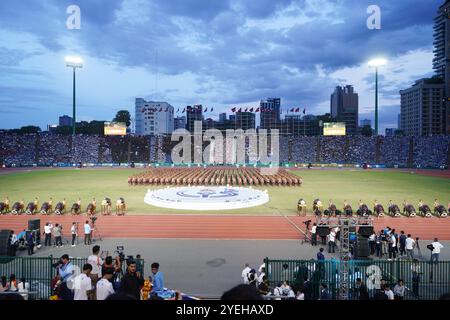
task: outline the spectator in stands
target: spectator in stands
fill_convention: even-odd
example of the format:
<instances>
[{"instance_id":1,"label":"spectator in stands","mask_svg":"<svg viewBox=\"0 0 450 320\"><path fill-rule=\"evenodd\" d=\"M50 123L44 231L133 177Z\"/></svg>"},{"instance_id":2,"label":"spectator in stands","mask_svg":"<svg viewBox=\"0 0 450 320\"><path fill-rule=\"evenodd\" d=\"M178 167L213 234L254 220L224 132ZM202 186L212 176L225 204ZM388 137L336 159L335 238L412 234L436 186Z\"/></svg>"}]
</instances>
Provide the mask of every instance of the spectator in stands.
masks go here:
<instances>
[{"instance_id":1,"label":"spectator in stands","mask_svg":"<svg viewBox=\"0 0 450 320\"><path fill-rule=\"evenodd\" d=\"M88 297L93 288L92 283L90 276L90 274L92 270L92 265L88 263L86 263L83 267L82 273L75 278L74 283L74 300L88 300Z\"/></svg>"},{"instance_id":2,"label":"spectator in stands","mask_svg":"<svg viewBox=\"0 0 450 320\"><path fill-rule=\"evenodd\" d=\"M388 298L388 300L394 300L394 294L389 285L387 284L386 284L383 286L384 290L385 293Z\"/></svg>"},{"instance_id":3,"label":"spectator in stands","mask_svg":"<svg viewBox=\"0 0 450 320\"><path fill-rule=\"evenodd\" d=\"M111 294L114 294L114 290L111 282L113 277L114 272L114 268L110 267L106 268L103 273L103 277L97 282L96 287L96 296L97 300L104 300L108 298Z\"/></svg>"},{"instance_id":4,"label":"spectator in stands","mask_svg":"<svg viewBox=\"0 0 450 320\"><path fill-rule=\"evenodd\" d=\"M160 265L156 262L155 262L151 264L151 269L153 276L153 285L152 289L151 294L157 294L162 291L164 291L164 277L163 273L159 270Z\"/></svg>"},{"instance_id":5,"label":"spectator in stands","mask_svg":"<svg viewBox=\"0 0 450 320\"><path fill-rule=\"evenodd\" d=\"M144 280L140 273L136 272L136 263L130 260L127 269L127 273L122 277L120 288L120 292L134 298L134 299L139 300L140 298L140 287L144 284Z\"/></svg>"}]
</instances>

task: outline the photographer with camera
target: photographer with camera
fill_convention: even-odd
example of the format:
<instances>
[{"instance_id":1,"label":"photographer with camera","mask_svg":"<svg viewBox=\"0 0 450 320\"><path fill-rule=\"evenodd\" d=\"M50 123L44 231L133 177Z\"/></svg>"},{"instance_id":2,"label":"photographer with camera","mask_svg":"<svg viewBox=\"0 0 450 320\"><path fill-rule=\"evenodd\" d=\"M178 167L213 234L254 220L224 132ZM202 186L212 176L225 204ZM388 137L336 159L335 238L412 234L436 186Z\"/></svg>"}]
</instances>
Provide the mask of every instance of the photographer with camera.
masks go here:
<instances>
[{"instance_id":1,"label":"photographer with camera","mask_svg":"<svg viewBox=\"0 0 450 320\"><path fill-rule=\"evenodd\" d=\"M71 281L74 273L74 269L72 263L71 263L68 255L64 253L61 257L59 261L53 265L58 271L58 278L57 287L60 286L60 298L63 300L73 300L73 294L72 290L68 287L67 283Z\"/></svg>"},{"instance_id":2,"label":"photographer with camera","mask_svg":"<svg viewBox=\"0 0 450 320\"><path fill-rule=\"evenodd\" d=\"M144 280L140 272L136 272L136 262L132 260L127 260L127 273L123 277L121 281L120 289L119 291L124 294L132 297L137 300L140 300L140 292L141 288L144 284Z\"/></svg>"}]
</instances>

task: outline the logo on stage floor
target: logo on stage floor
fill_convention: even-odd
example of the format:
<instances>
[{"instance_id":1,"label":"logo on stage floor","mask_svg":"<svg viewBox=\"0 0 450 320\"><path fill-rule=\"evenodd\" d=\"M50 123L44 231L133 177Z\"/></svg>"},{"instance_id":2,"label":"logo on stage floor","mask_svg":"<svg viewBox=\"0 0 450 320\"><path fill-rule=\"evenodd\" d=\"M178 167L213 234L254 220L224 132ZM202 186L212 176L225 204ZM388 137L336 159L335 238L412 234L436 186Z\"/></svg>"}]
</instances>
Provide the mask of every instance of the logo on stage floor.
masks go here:
<instances>
[{"instance_id":1,"label":"logo on stage floor","mask_svg":"<svg viewBox=\"0 0 450 320\"><path fill-rule=\"evenodd\" d=\"M193 198L208 198L212 199L219 198L226 198L233 197L239 195L239 191L234 189L225 189L221 191L217 192L216 190L206 188L198 191L194 190L184 190L177 192L177 195L182 197Z\"/></svg>"}]
</instances>

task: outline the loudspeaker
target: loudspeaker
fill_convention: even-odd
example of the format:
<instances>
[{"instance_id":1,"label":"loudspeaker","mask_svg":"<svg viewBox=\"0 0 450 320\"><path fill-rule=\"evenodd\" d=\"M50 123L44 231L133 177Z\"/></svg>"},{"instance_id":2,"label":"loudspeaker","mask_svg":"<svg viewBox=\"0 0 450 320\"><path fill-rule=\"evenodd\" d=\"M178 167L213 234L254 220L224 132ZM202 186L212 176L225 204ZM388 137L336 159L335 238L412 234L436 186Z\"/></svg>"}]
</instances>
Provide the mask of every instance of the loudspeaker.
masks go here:
<instances>
[{"instance_id":1,"label":"loudspeaker","mask_svg":"<svg viewBox=\"0 0 450 320\"><path fill-rule=\"evenodd\" d=\"M317 226L317 230L316 228L317 235L321 237L326 236L330 234L330 231L328 227L324 226Z\"/></svg>"},{"instance_id":2,"label":"loudspeaker","mask_svg":"<svg viewBox=\"0 0 450 320\"><path fill-rule=\"evenodd\" d=\"M356 249L354 253L354 256L360 258L366 258L370 256L370 251L368 242L368 238L364 237L365 236L358 235L356 246Z\"/></svg>"},{"instance_id":3,"label":"loudspeaker","mask_svg":"<svg viewBox=\"0 0 450 320\"><path fill-rule=\"evenodd\" d=\"M373 226L360 226L358 232L361 236L368 237L373 233Z\"/></svg>"},{"instance_id":4,"label":"loudspeaker","mask_svg":"<svg viewBox=\"0 0 450 320\"><path fill-rule=\"evenodd\" d=\"M31 219L29 220L28 221L28 230L40 230L40 219Z\"/></svg>"},{"instance_id":5,"label":"loudspeaker","mask_svg":"<svg viewBox=\"0 0 450 320\"><path fill-rule=\"evenodd\" d=\"M11 230L1 230L0 233L0 256L7 256L11 255L11 237L13 233L13 231Z\"/></svg>"}]
</instances>

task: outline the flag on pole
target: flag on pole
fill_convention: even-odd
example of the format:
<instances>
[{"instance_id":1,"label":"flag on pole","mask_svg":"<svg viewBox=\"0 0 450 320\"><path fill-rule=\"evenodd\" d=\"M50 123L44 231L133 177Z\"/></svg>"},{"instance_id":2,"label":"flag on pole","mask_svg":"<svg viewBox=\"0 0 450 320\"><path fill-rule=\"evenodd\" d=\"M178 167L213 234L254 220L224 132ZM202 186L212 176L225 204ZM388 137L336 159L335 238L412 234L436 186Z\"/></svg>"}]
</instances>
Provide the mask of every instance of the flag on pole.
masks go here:
<instances>
[{"instance_id":1,"label":"flag on pole","mask_svg":"<svg viewBox=\"0 0 450 320\"><path fill-rule=\"evenodd\" d=\"M295 112L298 113L300 110L300 108L296 108Z\"/></svg>"},{"instance_id":2,"label":"flag on pole","mask_svg":"<svg viewBox=\"0 0 450 320\"><path fill-rule=\"evenodd\" d=\"M234 107L230 110L234 113L236 112L236 107Z\"/></svg>"},{"instance_id":3,"label":"flag on pole","mask_svg":"<svg viewBox=\"0 0 450 320\"><path fill-rule=\"evenodd\" d=\"M294 112L296 110L293 108L289 111Z\"/></svg>"},{"instance_id":4,"label":"flag on pole","mask_svg":"<svg viewBox=\"0 0 450 320\"><path fill-rule=\"evenodd\" d=\"M184 107L182 113L185 113L185 109Z\"/></svg>"},{"instance_id":5,"label":"flag on pole","mask_svg":"<svg viewBox=\"0 0 450 320\"><path fill-rule=\"evenodd\" d=\"M251 113L252 111L252 114L254 110L253 106L250 110Z\"/></svg>"},{"instance_id":6,"label":"flag on pole","mask_svg":"<svg viewBox=\"0 0 450 320\"><path fill-rule=\"evenodd\" d=\"M306 114L306 108L305 109L304 107L303 114Z\"/></svg>"},{"instance_id":7,"label":"flag on pole","mask_svg":"<svg viewBox=\"0 0 450 320\"><path fill-rule=\"evenodd\" d=\"M180 110L180 109L178 107L177 112L178 114Z\"/></svg>"},{"instance_id":8,"label":"flag on pole","mask_svg":"<svg viewBox=\"0 0 450 320\"><path fill-rule=\"evenodd\" d=\"M256 112L260 112L260 108L259 107L254 111Z\"/></svg>"},{"instance_id":9,"label":"flag on pole","mask_svg":"<svg viewBox=\"0 0 450 320\"><path fill-rule=\"evenodd\" d=\"M248 108L246 108L245 111L246 113L248 110Z\"/></svg>"},{"instance_id":10,"label":"flag on pole","mask_svg":"<svg viewBox=\"0 0 450 320\"><path fill-rule=\"evenodd\" d=\"M213 112L213 107L211 107L211 111L209 112Z\"/></svg>"},{"instance_id":11,"label":"flag on pole","mask_svg":"<svg viewBox=\"0 0 450 320\"><path fill-rule=\"evenodd\" d=\"M206 113L208 109L207 106L204 111Z\"/></svg>"},{"instance_id":12,"label":"flag on pole","mask_svg":"<svg viewBox=\"0 0 450 320\"><path fill-rule=\"evenodd\" d=\"M242 112L242 108L240 108L238 112Z\"/></svg>"},{"instance_id":13,"label":"flag on pole","mask_svg":"<svg viewBox=\"0 0 450 320\"><path fill-rule=\"evenodd\" d=\"M162 106L159 111L160 112L164 111L163 110Z\"/></svg>"}]
</instances>

